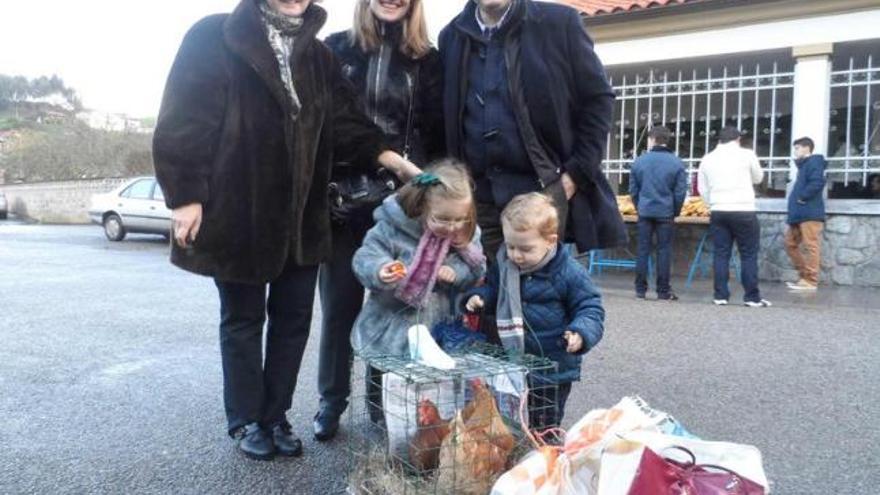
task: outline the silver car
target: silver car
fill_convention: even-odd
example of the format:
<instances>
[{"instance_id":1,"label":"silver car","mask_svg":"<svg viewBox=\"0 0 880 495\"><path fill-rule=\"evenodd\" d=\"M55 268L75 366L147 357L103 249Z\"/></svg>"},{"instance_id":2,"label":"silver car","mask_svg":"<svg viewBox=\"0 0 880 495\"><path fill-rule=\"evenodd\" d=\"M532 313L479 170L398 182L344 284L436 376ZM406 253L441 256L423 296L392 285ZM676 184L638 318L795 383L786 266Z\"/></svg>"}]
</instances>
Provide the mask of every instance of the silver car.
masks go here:
<instances>
[{"instance_id":1,"label":"silver car","mask_svg":"<svg viewBox=\"0 0 880 495\"><path fill-rule=\"evenodd\" d=\"M129 233L148 233L169 236L171 225L171 211L165 206L163 192L154 177L139 177L129 181L108 193L92 195L89 216L93 222L103 226L106 237L112 241L120 241Z\"/></svg>"}]
</instances>

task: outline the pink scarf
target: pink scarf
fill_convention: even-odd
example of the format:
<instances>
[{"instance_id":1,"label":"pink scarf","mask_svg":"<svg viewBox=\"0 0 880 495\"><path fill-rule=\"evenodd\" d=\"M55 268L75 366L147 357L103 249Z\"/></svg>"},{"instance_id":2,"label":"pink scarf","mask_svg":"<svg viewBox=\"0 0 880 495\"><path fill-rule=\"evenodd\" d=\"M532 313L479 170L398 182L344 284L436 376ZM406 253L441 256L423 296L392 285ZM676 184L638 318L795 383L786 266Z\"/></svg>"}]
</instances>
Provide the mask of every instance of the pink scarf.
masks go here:
<instances>
[{"instance_id":1,"label":"pink scarf","mask_svg":"<svg viewBox=\"0 0 880 495\"><path fill-rule=\"evenodd\" d=\"M435 234L429 229L425 229L407 271L406 277L399 283L395 292L396 297L410 306L421 308L425 306L436 283L437 275L451 247L451 240L447 237L442 237ZM484 258L481 251L468 244L460 248L455 248L468 265L478 268L483 262Z\"/></svg>"}]
</instances>

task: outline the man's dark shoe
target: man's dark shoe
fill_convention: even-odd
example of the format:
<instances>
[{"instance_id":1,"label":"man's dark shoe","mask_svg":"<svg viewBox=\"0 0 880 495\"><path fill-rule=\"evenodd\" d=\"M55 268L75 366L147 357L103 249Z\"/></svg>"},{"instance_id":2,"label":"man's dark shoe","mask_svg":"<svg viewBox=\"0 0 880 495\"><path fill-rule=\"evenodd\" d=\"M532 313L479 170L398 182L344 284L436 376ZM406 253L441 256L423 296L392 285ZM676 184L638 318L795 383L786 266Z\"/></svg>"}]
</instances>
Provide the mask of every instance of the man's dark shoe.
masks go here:
<instances>
[{"instance_id":1,"label":"man's dark shoe","mask_svg":"<svg viewBox=\"0 0 880 495\"><path fill-rule=\"evenodd\" d=\"M313 424L314 434L315 439L320 442L325 442L330 440L335 437L339 429L340 415L335 413L323 411L319 411L315 416Z\"/></svg>"},{"instance_id":2,"label":"man's dark shoe","mask_svg":"<svg viewBox=\"0 0 880 495\"><path fill-rule=\"evenodd\" d=\"M303 448L301 440L297 436L293 434L290 424L286 422L277 425L272 428L272 438L278 455L290 457L297 457L303 454Z\"/></svg>"},{"instance_id":3,"label":"man's dark shoe","mask_svg":"<svg viewBox=\"0 0 880 495\"><path fill-rule=\"evenodd\" d=\"M276 450L273 444L272 439L268 433L256 423L251 423L239 429L235 436L238 440L238 448L249 458L257 460L270 460L274 457Z\"/></svg>"},{"instance_id":4,"label":"man's dark shoe","mask_svg":"<svg viewBox=\"0 0 880 495\"><path fill-rule=\"evenodd\" d=\"M646 299L646 293L636 292L635 297L638 299Z\"/></svg>"},{"instance_id":5,"label":"man's dark shoe","mask_svg":"<svg viewBox=\"0 0 880 495\"><path fill-rule=\"evenodd\" d=\"M678 301L679 297L674 293L669 292L671 293L666 294L662 294L658 295L658 300L673 301Z\"/></svg>"}]
</instances>

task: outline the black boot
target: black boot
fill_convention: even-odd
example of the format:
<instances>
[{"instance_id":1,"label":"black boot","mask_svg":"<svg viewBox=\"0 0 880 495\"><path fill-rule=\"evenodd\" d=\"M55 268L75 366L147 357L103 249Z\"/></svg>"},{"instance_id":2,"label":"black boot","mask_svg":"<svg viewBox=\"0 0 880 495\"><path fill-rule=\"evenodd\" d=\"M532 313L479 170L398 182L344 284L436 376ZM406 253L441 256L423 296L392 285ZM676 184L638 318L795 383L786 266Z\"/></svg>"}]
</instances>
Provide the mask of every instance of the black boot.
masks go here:
<instances>
[{"instance_id":1,"label":"black boot","mask_svg":"<svg viewBox=\"0 0 880 495\"><path fill-rule=\"evenodd\" d=\"M290 424L286 421L272 428L272 439L278 454L284 456L297 457L303 454L302 441L293 434Z\"/></svg>"},{"instance_id":2,"label":"black boot","mask_svg":"<svg viewBox=\"0 0 880 495\"><path fill-rule=\"evenodd\" d=\"M271 460L274 456L276 450L268 433L256 423L251 423L239 429L236 435L238 439L238 447L247 457L257 460Z\"/></svg>"},{"instance_id":3,"label":"black boot","mask_svg":"<svg viewBox=\"0 0 880 495\"><path fill-rule=\"evenodd\" d=\"M339 429L340 415L332 412L322 410L316 414L313 422L314 436L317 441L323 442L328 441L335 437Z\"/></svg>"}]
</instances>

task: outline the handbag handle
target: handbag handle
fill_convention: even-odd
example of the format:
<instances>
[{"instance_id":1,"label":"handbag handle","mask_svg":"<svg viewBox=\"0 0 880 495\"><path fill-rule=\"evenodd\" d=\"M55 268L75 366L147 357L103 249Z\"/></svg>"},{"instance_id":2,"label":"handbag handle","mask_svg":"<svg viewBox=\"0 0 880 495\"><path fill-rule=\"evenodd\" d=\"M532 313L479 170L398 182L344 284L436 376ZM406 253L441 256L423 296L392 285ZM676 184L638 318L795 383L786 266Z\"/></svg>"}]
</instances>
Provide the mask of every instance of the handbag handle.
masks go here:
<instances>
[{"instance_id":1,"label":"handbag handle","mask_svg":"<svg viewBox=\"0 0 880 495\"><path fill-rule=\"evenodd\" d=\"M667 447L662 451L671 450L677 450L686 453L690 459L690 464L685 463L685 468L691 469L697 467L695 454L690 450L682 446L673 445Z\"/></svg>"}]
</instances>

